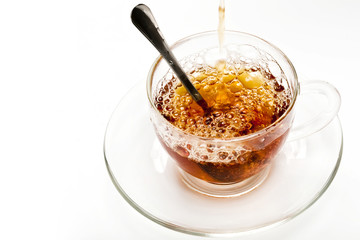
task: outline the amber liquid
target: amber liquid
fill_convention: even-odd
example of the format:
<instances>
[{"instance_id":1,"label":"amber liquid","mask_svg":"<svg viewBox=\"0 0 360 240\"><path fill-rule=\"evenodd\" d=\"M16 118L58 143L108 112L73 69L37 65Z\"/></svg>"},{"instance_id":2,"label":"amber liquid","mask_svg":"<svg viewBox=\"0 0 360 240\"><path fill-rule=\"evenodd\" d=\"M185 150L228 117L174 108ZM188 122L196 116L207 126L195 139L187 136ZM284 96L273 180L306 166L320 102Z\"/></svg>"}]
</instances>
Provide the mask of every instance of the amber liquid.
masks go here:
<instances>
[{"instance_id":1,"label":"amber liquid","mask_svg":"<svg viewBox=\"0 0 360 240\"><path fill-rule=\"evenodd\" d=\"M224 35L225 27L225 0L220 0L218 11L219 15L218 33L219 42L219 46L220 54L224 53L223 52Z\"/></svg>"},{"instance_id":2,"label":"amber liquid","mask_svg":"<svg viewBox=\"0 0 360 240\"><path fill-rule=\"evenodd\" d=\"M171 124L185 132L199 137L225 139L231 139L257 132L275 122L288 108L289 101L283 86L278 84L274 77L270 73L255 67L250 69L242 68L240 64L227 64L223 70L215 67L203 66L192 71L189 75L191 80L210 107L209 112L204 112L202 108L196 104L182 85L175 77L171 80L164 80L155 98L155 106ZM209 143L204 152L193 151L196 147L191 143L180 144L175 147L171 147L159 136L161 142L171 156L183 170L196 177L212 183L230 183L239 182L261 171L277 153L287 134L287 131L279 135L277 132L270 133L265 137L272 140L267 142L260 138L247 143L247 149L242 150L232 149L224 151Z\"/></svg>"}]
</instances>

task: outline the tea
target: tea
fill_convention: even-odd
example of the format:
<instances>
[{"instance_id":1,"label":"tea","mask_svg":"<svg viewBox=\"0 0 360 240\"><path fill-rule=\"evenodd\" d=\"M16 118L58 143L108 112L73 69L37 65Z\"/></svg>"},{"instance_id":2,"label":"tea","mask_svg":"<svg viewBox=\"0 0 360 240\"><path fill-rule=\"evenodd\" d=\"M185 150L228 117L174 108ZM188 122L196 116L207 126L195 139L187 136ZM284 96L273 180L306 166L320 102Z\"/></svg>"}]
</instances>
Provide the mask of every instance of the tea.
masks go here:
<instances>
[{"instance_id":1,"label":"tea","mask_svg":"<svg viewBox=\"0 0 360 240\"><path fill-rule=\"evenodd\" d=\"M198 137L220 139L232 139L260 131L278 120L289 106L289 94L281 81L273 76L270 70L254 63L250 64L237 58L229 59L214 66L192 62L190 59L195 59L202 54L189 57L185 62L193 68L188 72L189 78L211 108L208 112L204 112L202 108L196 104L183 86L170 71L162 81L155 95L154 103L160 113L174 126L184 132ZM236 146L225 148L219 148L215 145L199 146L193 143L185 142L174 144L167 143L164 137L158 137L169 153L178 163L182 169L194 176L213 183L231 183L241 181L261 171L272 157L276 154L287 132L269 142L253 142L251 146ZM260 149L255 151L251 149Z\"/></svg>"},{"instance_id":2,"label":"tea","mask_svg":"<svg viewBox=\"0 0 360 240\"><path fill-rule=\"evenodd\" d=\"M219 15L218 31L219 45L220 54L224 53L223 52L224 37L225 25L225 0L220 0L219 5L218 11Z\"/></svg>"}]
</instances>

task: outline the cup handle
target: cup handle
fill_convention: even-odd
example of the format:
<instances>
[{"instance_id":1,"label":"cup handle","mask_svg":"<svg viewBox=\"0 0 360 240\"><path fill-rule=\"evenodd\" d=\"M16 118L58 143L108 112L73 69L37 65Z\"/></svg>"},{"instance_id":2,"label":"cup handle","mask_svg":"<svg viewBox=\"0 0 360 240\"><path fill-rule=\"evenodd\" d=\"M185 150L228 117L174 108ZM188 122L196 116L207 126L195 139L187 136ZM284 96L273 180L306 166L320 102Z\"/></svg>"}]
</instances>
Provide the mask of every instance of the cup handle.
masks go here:
<instances>
[{"instance_id":1,"label":"cup handle","mask_svg":"<svg viewBox=\"0 0 360 240\"><path fill-rule=\"evenodd\" d=\"M314 80L316 81L308 81L300 83L300 94L295 105L295 119L293 125L289 134L288 141L294 141L306 137L319 131L328 125L338 113L341 103L341 98L339 93L336 88L329 83L324 81Z\"/></svg>"}]
</instances>

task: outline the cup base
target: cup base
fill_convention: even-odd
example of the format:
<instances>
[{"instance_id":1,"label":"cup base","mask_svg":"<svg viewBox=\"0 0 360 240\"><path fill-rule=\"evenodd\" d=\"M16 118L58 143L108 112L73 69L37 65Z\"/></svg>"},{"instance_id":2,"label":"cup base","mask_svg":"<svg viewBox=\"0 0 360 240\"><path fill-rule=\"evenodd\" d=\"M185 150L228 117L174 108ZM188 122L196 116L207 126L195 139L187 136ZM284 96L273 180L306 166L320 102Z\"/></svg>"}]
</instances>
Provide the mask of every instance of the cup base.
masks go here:
<instances>
[{"instance_id":1,"label":"cup base","mask_svg":"<svg viewBox=\"0 0 360 240\"><path fill-rule=\"evenodd\" d=\"M269 174L271 166L270 164L262 170L262 171L251 177L245 180L238 183L230 184L217 184L209 183L203 180L196 178L184 171L180 168L178 168L182 179L185 184L191 189L197 192L208 196L222 198L233 197L237 197L245 194L253 190L263 183Z\"/></svg>"}]
</instances>

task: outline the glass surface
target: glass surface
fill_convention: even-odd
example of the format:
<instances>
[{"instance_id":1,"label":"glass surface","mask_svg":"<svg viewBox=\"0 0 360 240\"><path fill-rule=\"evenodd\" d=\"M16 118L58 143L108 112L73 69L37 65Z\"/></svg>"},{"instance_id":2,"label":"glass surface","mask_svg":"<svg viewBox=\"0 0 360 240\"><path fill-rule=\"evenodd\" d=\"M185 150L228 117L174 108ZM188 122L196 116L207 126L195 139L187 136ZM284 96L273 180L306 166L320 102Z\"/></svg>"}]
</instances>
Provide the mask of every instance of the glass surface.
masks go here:
<instances>
[{"instance_id":1,"label":"glass surface","mask_svg":"<svg viewBox=\"0 0 360 240\"><path fill-rule=\"evenodd\" d=\"M293 141L287 142L274 161L267 177L261 185L243 196L228 198L216 198L202 195L192 190L185 185L175 164L161 146L156 137L149 118L149 108L147 102L145 86L142 81L134 87L122 100L112 115L107 128L104 145L104 153L109 173L117 190L129 203L133 207L142 214L153 221L168 228L185 233L204 236L230 236L263 229L283 223L295 217L312 205L326 190L335 176L342 156L342 133L340 120L336 117L325 127L313 134ZM301 101L297 110L298 115L306 118L308 114L312 114L307 104L303 109ZM312 103L311 95L306 98L307 102Z\"/></svg>"}]
</instances>

